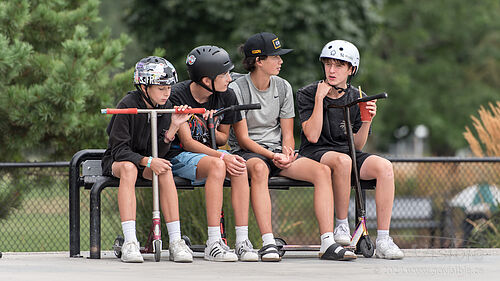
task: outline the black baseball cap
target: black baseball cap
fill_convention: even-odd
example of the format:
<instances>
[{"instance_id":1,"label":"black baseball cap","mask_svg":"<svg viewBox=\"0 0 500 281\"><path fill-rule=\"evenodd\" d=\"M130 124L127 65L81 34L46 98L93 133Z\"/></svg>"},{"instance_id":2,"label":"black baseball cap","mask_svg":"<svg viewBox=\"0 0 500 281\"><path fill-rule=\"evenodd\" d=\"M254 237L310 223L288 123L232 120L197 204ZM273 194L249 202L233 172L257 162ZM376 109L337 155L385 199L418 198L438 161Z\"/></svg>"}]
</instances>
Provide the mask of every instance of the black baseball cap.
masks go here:
<instances>
[{"instance_id":1,"label":"black baseball cap","mask_svg":"<svg viewBox=\"0 0 500 281\"><path fill-rule=\"evenodd\" d=\"M294 50L292 49L282 49L280 41L276 35L268 32L262 32L252 35L246 42L243 48L245 57L272 56L279 55L284 55Z\"/></svg>"}]
</instances>

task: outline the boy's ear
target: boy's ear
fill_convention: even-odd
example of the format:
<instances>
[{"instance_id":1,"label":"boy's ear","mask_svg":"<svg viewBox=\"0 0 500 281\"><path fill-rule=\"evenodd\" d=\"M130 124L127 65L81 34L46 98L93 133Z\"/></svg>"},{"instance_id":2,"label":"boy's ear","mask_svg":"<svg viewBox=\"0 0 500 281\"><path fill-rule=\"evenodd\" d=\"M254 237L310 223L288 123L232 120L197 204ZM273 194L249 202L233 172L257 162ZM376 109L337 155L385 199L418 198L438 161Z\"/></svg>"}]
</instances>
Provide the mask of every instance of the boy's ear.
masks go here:
<instances>
[{"instance_id":1,"label":"boy's ear","mask_svg":"<svg viewBox=\"0 0 500 281\"><path fill-rule=\"evenodd\" d=\"M211 79L207 77L203 77L201 80L202 83L208 87L211 88Z\"/></svg>"}]
</instances>

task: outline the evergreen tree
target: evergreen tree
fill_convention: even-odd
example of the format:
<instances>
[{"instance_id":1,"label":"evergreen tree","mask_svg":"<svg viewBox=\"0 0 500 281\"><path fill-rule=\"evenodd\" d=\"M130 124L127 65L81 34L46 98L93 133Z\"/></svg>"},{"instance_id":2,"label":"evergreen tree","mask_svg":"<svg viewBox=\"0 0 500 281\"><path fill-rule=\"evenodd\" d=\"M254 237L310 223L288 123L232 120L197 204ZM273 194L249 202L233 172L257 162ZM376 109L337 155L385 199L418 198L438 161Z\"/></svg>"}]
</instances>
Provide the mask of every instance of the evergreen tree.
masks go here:
<instances>
[{"instance_id":1,"label":"evergreen tree","mask_svg":"<svg viewBox=\"0 0 500 281\"><path fill-rule=\"evenodd\" d=\"M122 51L129 40L127 36L122 36L118 39L110 40L110 30L93 31L93 27L99 20L98 13L99 1L55 0L34 1L22 0L1 1L0 6L0 162L35 160L69 160L76 151L86 148L102 148L106 146L106 136L105 129L109 119L100 115L100 108L113 106L118 98L131 86L132 71L116 74L122 65L121 61ZM14 170L5 173L0 184L0 219L7 217L10 210L20 204L24 190L33 187L25 176Z\"/></svg>"},{"instance_id":2,"label":"evergreen tree","mask_svg":"<svg viewBox=\"0 0 500 281\"><path fill-rule=\"evenodd\" d=\"M110 39L110 30L92 30L99 19L99 1L57 0L34 1L22 0L0 1L0 117L0 161L51 160L68 160L76 151L86 148L105 147L107 139L105 129L109 119L99 114L100 108L113 106L118 98L129 88L132 75L131 70L118 74L122 65L122 51L130 40L124 35L117 39Z\"/></svg>"}]
</instances>

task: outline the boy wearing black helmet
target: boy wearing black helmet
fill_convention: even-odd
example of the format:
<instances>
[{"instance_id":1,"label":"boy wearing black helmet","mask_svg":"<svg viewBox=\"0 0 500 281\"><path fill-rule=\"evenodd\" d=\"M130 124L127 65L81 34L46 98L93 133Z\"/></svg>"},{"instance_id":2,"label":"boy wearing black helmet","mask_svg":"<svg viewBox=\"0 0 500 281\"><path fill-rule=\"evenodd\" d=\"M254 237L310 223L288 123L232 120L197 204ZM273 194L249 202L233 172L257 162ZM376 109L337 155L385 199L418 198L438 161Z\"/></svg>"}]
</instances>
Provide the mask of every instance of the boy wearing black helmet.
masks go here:
<instances>
[{"instance_id":1,"label":"boy wearing black helmet","mask_svg":"<svg viewBox=\"0 0 500 281\"><path fill-rule=\"evenodd\" d=\"M329 104L342 105L359 98L360 94L358 90L351 86L350 82L359 69L360 57L357 49L352 43L342 40L335 40L326 44L322 50L320 57L325 76L324 80L313 83L300 89L297 93L299 115L302 125L300 154L327 165L332 169L332 177L334 189L336 224L334 235L335 241L343 245L348 245L351 239L347 216L350 193L351 164L344 119L342 109L328 109ZM387 160L378 156L365 153L361 151L367 140L372 120L376 113L376 101L369 101L366 108L369 112L369 116L361 118L359 107L352 107L351 112L351 119L353 123L354 141L356 152L357 167L360 174L360 178L366 180L373 179L377 180L375 197L377 213L377 225L376 256L380 258L395 259L403 258L403 253L389 235L389 229L395 188L392 164Z\"/></svg>"},{"instance_id":2,"label":"boy wearing black helmet","mask_svg":"<svg viewBox=\"0 0 500 281\"><path fill-rule=\"evenodd\" d=\"M238 104L236 97L233 91L227 88L231 78L228 72L234 67L228 54L224 49L214 46L201 46L194 49L188 54L186 62L190 79L177 84L173 88L172 101L174 105L186 104L194 108L204 107L208 110L204 116L193 115L188 122L182 125L178 134L180 142L176 140L174 144L177 149L176 156L172 158L172 167L174 175L189 179L195 184L202 184L205 180L206 206L207 210L208 236L204 256L206 260L215 261L258 261L258 256L248 238L249 185L244 158L229 154L221 150L215 150L210 147L210 138L207 126L206 120L215 110ZM238 255L231 251L221 238L219 218L222 207L223 185L226 174L231 179L232 193L232 205L235 213L236 233L236 246ZM241 120L240 112L231 112L217 117L215 123L216 141L217 145L224 145L227 141L231 125Z\"/></svg>"},{"instance_id":3,"label":"boy wearing black helmet","mask_svg":"<svg viewBox=\"0 0 500 281\"><path fill-rule=\"evenodd\" d=\"M152 170L158 175L161 205L169 234L169 241L170 259L179 262L193 262L192 252L181 238L177 194L170 163L166 158L172 140L181 124L189 118L189 114L164 114L158 117L158 158L153 158L150 139L151 129L148 116L144 114L132 115L119 115L113 115L107 129L109 137L108 147L104 154L102 162L103 174L120 178L118 194L118 202L124 237L121 260L125 262L144 262L137 239L135 225L136 213L135 183L138 176L148 179L152 179ZM116 108L172 108L172 104L168 101L172 85L177 82L177 74L172 64L163 58L151 56L140 60L135 67L134 80L137 90L129 92L118 104Z\"/></svg>"},{"instance_id":4,"label":"boy wearing black helmet","mask_svg":"<svg viewBox=\"0 0 500 281\"><path fill-rule=\"evenodd\" d=\"M311 182L315 185L314 204L321 234L333 232L333 194L329 167L305 157L298 157L294 151L295 145L293 133L294 104L292 87L286 80L278 76L283 62L281 56L291 52L291 49L283 49L280 41L276 35L268 32L261 32L250 37L241 48L245 56L243 64L248 73L231 84L238 98L239 102L244 104L258 102L262 105L261 110L242 112L244 126L245 130L241 130L232 134L229 142L234 153L243 157L247 162L247 168L252 182L251 195L252 205L262 236L263 246L259 251L262 261L279 261L280 257L273 237L271 221L271 202L268 186L269 177L279 175ZM344 249L332 240L321 239L321 259L347 260L355 259L357 255Z\"/></svg>"}]
</instances>

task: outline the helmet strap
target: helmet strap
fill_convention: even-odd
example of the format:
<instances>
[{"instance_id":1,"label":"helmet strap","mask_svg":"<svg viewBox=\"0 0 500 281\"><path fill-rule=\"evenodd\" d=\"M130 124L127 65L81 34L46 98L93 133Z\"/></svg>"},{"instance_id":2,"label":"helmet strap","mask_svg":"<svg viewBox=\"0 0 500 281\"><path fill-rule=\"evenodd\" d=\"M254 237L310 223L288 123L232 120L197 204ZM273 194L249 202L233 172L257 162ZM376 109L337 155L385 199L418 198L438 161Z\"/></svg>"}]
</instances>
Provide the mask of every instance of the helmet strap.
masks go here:
<instances>
[{"instance_id":1,"label":"helmet strap","mask_svg":"<svg viewBox=\"0 0 500 281\"><path fill-rule=\"evenodd\" d=\"M201 80L196 82L195 83L199 85L208 91L214 93L212 94L216 94L218 92L215 89L214 79L211 79L212 83L212 89L211 89L202 82Z\"/></svg>"},{"instance_id":2,"label":"helmet strap","mask_svg":"<svg viewBox=\"0 0 500 281\"><path fill-rule=\"evenodd\" d=\"M142 87L139 85L135 85L137 89L138 89L141 94L141 95L144 99L150 106L154 108L158 106L153 105L153 103L149 96L147 88L149 87L145 85L145 94L144 91L143 92Z\"/></svg>"}]
</instances>

